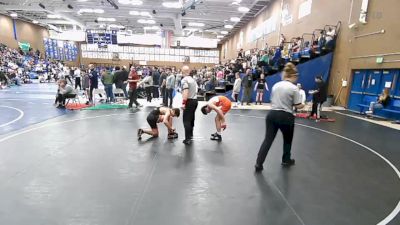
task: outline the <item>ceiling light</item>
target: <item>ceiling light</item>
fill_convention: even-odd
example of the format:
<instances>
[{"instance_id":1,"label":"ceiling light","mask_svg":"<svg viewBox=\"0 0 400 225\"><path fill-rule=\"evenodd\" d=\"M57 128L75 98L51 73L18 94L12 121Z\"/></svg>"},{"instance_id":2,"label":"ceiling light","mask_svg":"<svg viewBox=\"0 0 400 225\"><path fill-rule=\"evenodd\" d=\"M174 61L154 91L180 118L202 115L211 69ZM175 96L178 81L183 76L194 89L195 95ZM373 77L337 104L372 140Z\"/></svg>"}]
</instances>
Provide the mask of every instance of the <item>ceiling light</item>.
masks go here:
<instances>
[{"instance_id":1,"label":"ceiling light","mask_svg":"<svg viewBox=\"0 0 400 225\"><path fill-rule=\"evenodd\" d=\"M150 13L148 12L140 12L140 15L143 16L147 16L151 17Z\"/></svg>"},{"instance_id":2,"label":"ceiling light","mask_svg":"<svg viewBox=\"0 0 400 225\"><path fill-rule=\"evenodd\" d=\"M87 13L96 13L100 14L105 12L104 11L103 9L92 9L88 8L86 9L80 9L78 12L78 14Z\"/></svg>"},{"instance_id":3,"label":"ceiling light","mask_svg":"<svg viewBox=\"0 0 400 225\"><path fill-rule=\"evenodd\" d=\"M157 26L147 26L149 27L144 27L145 30L157 30L161 29Z\"/></svg>"},{"instance_id":4,"label":"ceiling light","mask_svg":"<svg viewBox=\"0 0 400 225\"><path fill-rule=\"evenodd\" d=\"M225 37L222 35L217 35L217 39L221 39Z\"/></svg>"},{"instance_id":5,"label":"ceiling light","mask_svg":"<svg viewBox=\"0 0 400 225\"><path fill-rule=\"evenodd\" d=\"M38 24L38 21L37 20L33 20L32 23L37 24Z\"/></svg>"},{"instance_id":6,"label":"ceiling light","mask_svg":"<svg viewBox=\"0 0 400 225\"><path fill-rule=\"evenodd\" d=\"M183 30L191 32L195 32L199 30L200 29L194 28L186 28Z\"/></svg>"},{"instance_id":7,"label":"ceiling light","mask_svg":"<svg viewBox=\"0 0 400 225\"><path fill-rule=\"evenodd\" d=\"M10 16L14 18L18 17L17 13L11 13Z\"/></svg>"},{"instance_id":8,"label":"ceiling light","mask_svg":"<svg viewBox=\"0 0 400 225\"><path fill-rule=\"evenodd\" d=\"M115 24L111 24L107 27L112 28L116 28L121 29L126 28L124 26Z\"/></svg>"},{"instance_id":9,"label":"ceiling light","mask_svg":"<svg viewBox=\"0 0 400 225\"><path fill-rule=\"evenodd\" d=\"M114 22L117 20L114 18L107 18L99 17L98 16L97 21L104 22Z\"/></svg>"},{"instance_id":10,"label":"ceiling light","mask_svg":"<svg viewBox=\"0 0 400 225\"><path fill-rule=\"evenodd\" d=\"M177 9L182 8L182 4L179 2L163 2L162 5L167 8L175 8Z\"/></svg>"},{"instance_id":11,"label":"ceiling light","mask_svg":"<svg viewBox=\"0 0 400 225\"><path fill-rule=\"evenodd\" d=\"M140 23L145 24L153 24L157 23L153 20L140 19L136 22Z\"/></svg>"},{"instance_id":12,"label":"ceiling light","mask_svg":"<svg viewBox=\"0 0 400 225\"><path fill-rule=\"evenodd\" d=\"M93 9L93 12L96 13L100 14L104 13L104 10L102 9Z\"/></svg>"},{"instance_id":13,"label":"ceiling light","mask_svg":"<svg viewBox=\"0 0 400 225\"><path fill-rule=\"evenodd\" d=\"M126 4L137 5L142 5L143 3L143 1L139 0L119 0L118 2L122 4L128 5Z\"/></svg>"},{"instance_id":14,"label":"ceiling light","mask_svg":"<svg viewBox=\"0 0 400 225\"><path fill-rule=\"evenodd\" d=\"M224 28L228 29L232 29L233 27L233 25L225 25Z\"/></svg>"},{"instance_id":15,"label":"ceiling light","mask_svg":"<svg viewBox=\"0 0 400 225\"><path fill-rule=\"evenodd\" d=\"M220 33L224 35L228 34L228 31L221 31Z\"/></svg>"},{"instance_id":16,"label":"ceiling light","mask_svg":"<svg viewBox=\"0 0 400 225\"><path fill-rule=\"evenodd\" d=\"M241 12L248 12L250 9L246 7L242 7L242 6L238 8L238 11Z\"/></svg>"},{"instance_id":17,"label":"ceiling light","mask_svg":"<svg viewBox=\"0 0 400 225\"><path fill-rule=\"evenodd\" d=\"M47 17L53 19L59 19L62 17L60 15L48 14Z\"/></svg>"},{"instance_id":18,"label":"ceiling light","mask_svg":"<svg viewBox=\"0 0 400 225\"><path fill-rule=\"evenodd\" d=\"M235 22L239 22L240 20L240 18L238 17L232 17L231 16L230 21Z\"/></svg>"},{"instance_id":19,"label":"ceiling light","mask_svg":"<svg viewBox=\"0 0 400 225\"><path fill-rule=\"evenodd\" d=\"M189 21L188 25L194 27L203 27L206 25L204 23L190 22Z\"/></svg>"}]
</instances>

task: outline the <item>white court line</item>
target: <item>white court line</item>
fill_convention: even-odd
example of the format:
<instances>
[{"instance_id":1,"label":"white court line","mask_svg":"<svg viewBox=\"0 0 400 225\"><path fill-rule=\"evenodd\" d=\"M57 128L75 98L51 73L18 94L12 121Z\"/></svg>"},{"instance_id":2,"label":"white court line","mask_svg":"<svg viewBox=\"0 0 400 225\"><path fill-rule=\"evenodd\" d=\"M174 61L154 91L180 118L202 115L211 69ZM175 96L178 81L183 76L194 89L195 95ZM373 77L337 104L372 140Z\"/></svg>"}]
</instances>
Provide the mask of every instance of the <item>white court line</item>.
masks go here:
<instances>
[{"instance_id":1,"label":"white court line","mask_svg":"<svg viewBox=\"0 0 400 225\"><path fill-rule=\"evenodd\" d=\"M395 166L386 158L376 151L371 148L360 143L354 140L338 134L318 128L302 124L296 123L295 122L296 125L304 127L315 130L338 137L353 143L371 152L380 158L388 164L394 171L400 180L400 173L399 169ZM376 224L379 225L386 225L398 215L400 211L400 200L393 210L388 216L378 223ZM255 118L262 119L266 119L263 117L255 116L251 116L236 114L230 114L233 115L243 117Z\"/></svg>"},{"instance_id":2,"label":"white court line","mask_svg":"<svg viewBox=\"0 0 400 225\"><path fill-rule=\"evenodd\" d=\"M9 125L19 120L24 116L24 112L21 110L20 109L8 106L4 106L0 105L0 107L6 108L13 109L19 112L19 116L15 119L6 123L0 125L0 127L4 127Z\"/></svg>"}]
</instances>

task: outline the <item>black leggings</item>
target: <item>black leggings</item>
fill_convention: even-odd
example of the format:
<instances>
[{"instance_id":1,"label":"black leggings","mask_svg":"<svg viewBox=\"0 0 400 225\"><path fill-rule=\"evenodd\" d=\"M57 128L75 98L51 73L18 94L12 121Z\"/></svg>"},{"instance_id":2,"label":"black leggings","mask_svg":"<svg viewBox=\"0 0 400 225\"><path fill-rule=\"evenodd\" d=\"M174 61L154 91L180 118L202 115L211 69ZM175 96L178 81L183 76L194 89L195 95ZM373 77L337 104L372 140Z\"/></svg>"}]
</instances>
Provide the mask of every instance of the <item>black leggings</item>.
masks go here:
<instances>
[{"instance_id":1,"label":"black leggings","mask_svg":"<svg viewBox=\"0 0 400 225\"><path fill-rule=\"evenodd\" d=\"M185 130L185 140L188 140L192 138L193 137L193 133L195 118L195 114L198 104L198 103L197 99L188 99L186 103L185 109L183 111L183 122Z\"/></svg>"},{"instance_id":2,"label":"black leggings","mask_svg":"<svg viewBox=\"0 0 400 225\"><path fill-rule=\"evenodd\" d=\"M257 159L257 164L261 166L264 162L270 148L275 138L279 129L282 132L284 141L283 147L283 151L282 162L288 162L291 158L291 149L294 130L294 118L293 114L284 111L272 110L268 114L266 118L266 131L265 138L260 148Z\"/></svg>"},{"instance_id":3,"label":"black leggings","mask_svg":"<svg viewBox=\"0 0 400 225\"><path fill-rule=\"evenodd\" d=\"M145 87L147 102L151 102L152 100L152 95L153 87L149 86L150 87Z\"/></svg>"},{"instance_id":4,"label":"black leggings","mask_svg":"<svg viewBox=\"0 0 400 225\"><path fill-rule=\"evenodd\" d=\"M317 108L320 107L321 107L324 101L317 101L313 100L312 110L310 115L311 117L315 114L316 114L318 119L319 119L320 116L318 112L318 110L321 110Z\"/></svg>"},{"instance_id":5,"label":"black leggings","mask_svg":"<svg viewBox=\"0 0 400 225\"><path fill-rule=\"evenodd\" d=\"M75 80L75 89L77 89L78 85L81 91L82 89L81 82L81 78L80 77L76 77Z\"/></svg>"}]
</instances>

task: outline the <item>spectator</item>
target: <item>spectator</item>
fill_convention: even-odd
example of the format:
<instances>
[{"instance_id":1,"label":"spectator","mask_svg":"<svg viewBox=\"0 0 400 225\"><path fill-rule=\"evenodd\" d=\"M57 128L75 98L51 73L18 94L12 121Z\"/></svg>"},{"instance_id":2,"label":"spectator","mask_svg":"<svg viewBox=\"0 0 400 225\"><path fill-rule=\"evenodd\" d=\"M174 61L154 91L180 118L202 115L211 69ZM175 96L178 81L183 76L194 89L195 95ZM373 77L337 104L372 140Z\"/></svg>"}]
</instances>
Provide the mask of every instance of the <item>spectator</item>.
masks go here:
<instances>
[{"instance_id":1,"label":"spectator","mask_svg":"<svg viewBox=\"0 0 400 225\"><path fill-rule=\"evenodd\" d=\"M165 106L169 106L171 108L172 108L173 102L173 96L175 85L175 75L172 73L170 73L166 80L166 96L163 98L165 99L164 104ZM168 98L169 100L169 105L168 104Z\"/></svg>"},{"instance_id":2,"label":"spectator","mask_svg":"<svg viewBox=\"0 0 400 225\"><path fill-rule=\"evenodd\" d=\"M327 88L325 82L323 81L322 76L318 76L315 78L316 86L317 84L317 89L313 91L310 92L310 94L313 94L313 101L312 110L309 116L307 117L312 118L316 113L317 119L318 121L320 117L320 111L322 107L323 102L325 102L327 98Z\"/></svg>"},{"instance_id":3,"label":"spectator","mask_svg":"<svg viewBox=\"0 0 400 225\"><path fill-rule=\"evenodd\" d=\"M301 102L304 106L306 103L306 96L305 92L302 88L302 85L299 83L297 83L297 86L300 94L301 100Z\"/></svg>"},{"instance_id":4,"label":"spectator","mask_svg":"<svg viewBox=\"0 0 400 225\"><path fill-rule=\"evenodd\" d=\"M126 99L128 99L128 94L126 88L127 90L127 82L129 74L128 70L127 72L127 67L125 66L123 66L122 71L122 80L123 82L121 88L123 91Z\"/></svg>"},{"instance_id":5,"label":"spectator","mask_svg":"<svg viewBox=\"0 0 400 225\"><path fill-rule=\"evenodd\" d=\"M86 94L86 96L88 100L90 95L89 92L90 82L90 78L88 73L84 72L82 76L82 88L84 91L85 96Z\"/></svg>"},{"instance_id":6,"label":"spectator","mask_svg":"<svg viewBox=\"0 0 400 225\"><path fill-rule=\"evenodd\" d=\"M80 90L82 90L81 79L81 71L78 67L74 72L75 80L75 88L76 90L79 85Z\"/></svg>"},{"instance_id":7,"label":"spectator","mask_svg":"<svg viewBox=\"0 0 400 225\"><path fill-rule=\"evenodd\" d=\"M235 102L234 108L235 107L239 106L238 105L238 99L241 88L241 85L242 81L240 77L240 73L238 71L235 75L235 79L232 93L232 97Z\"/></svg>"},{"instance_id":8,"label":"spectator","mask_svg":"<svg viewBox=\"0 0 400 225\"><path fill-rule=\"evenodd\" d=\"M163 71L161 74L160 79L160 88L161 96L163 99L163 104L165 103L166 89L166 80L168 76L168 74L167 73ZM165 104L164 106L166 106Z\"/></svg>"},{"instance_id":9,"label":"spectator","mask_svg":"<svg viewBox=\"0 0 400 225\"><path fill-rule=\"evenodd\" d=\"M256 97L256 106L258 102L261 106L262 105L264 92L266 90L268 90L268 87L265 81L265 77L264 74L261 74L259 79L257 81L255 85Z\"/></svg>"},{"instance_id":10,"label":"spectator","mask_svg":"<svg viewBox=\"0 0 400 225\"><path fill-rule=\"evenodd\" d=\"M155 67L152 74L153 82L153 97L155 98L159 98L160 94L159 93L160 80L160 76L161 76L159 71L157 67Z\"/></svg>"},{"instance_id":11,"label":"spectator","mask_svg":"<svg viewBox=\"0 0 400 225\"><path fill-rule=\"evenodd\" d=\"M113 74L108 70L106 69L102 71L101 78L102 83L103 83L106 94L106 103L109 103L114 102L113 85Z\"/></svg>"},{"instance_id":12,"label":"spectator","mask_svg":"<svg viewBox=\"0 0 400 225\"><path fill-rule=\"evenodd\" d=\"M113 75L113 83L114 83L116 88L121 89L123 90L124 86L124 82L127 80L127 76L125 80L125 73L121 70L120 66L116 66ZM126 91L125 89L124 93L124 95ZM127 97L127 95L124 96Z\"/></svg>"},{"instance_id":13,"label":"spectator","mask_svg":"<svg viewBox=\"0 0 400 225\"><path fill-rule=\"evenodd\" d=\"M146 76L140 83L140 85L143 85L146 93L146 96L147 102L151 102L152 100L153 81L152 75L150 74Z\"/></svg>"},{"instance_id":14,"label":"spectator","mask_svg":"<svg viewBox=\"0 0 400 225\"><path fill-rule=\"evenodd\" d=\"M129 84L129 103L128 108L132 108L133 103L135 103L136 107L141 107L141 106L137 101L138 94L137 87L139 81L140 83L140 76L138 75L134 66L131 67L131 72L127 81Z\"/></svg>"},{"instance_id":15,"label":"spectator","mask_svg":"<svg viewBox=\"0 0 400 225\"><path fill-rule=\"evenodd\" d=\"M252 74L250 69L247 69L246 74L243 78L242 83L243 88L244 92L243 92L241 104L243 105L244 102L247 102L247 105L250 105L251 101L252 89L253 79Z\"/></svg>"},{"instance_id":16,"label":"spectator","mask_svg":"<svg viewBox=\"0 0 400 225\"><path fill-rule=\"evenodd\" d=\"M89 67L89 73L90 83L89 100L86 104L89 104L89 101L92 102L93 102L93 91L94 89L98 89L98 78L99 74L98 73L95 69L93 64L90 64Z\"/></svg>"},{"instance_id":17,"label":"spectator","mask_svg":"<svg viewBox=\"0 0 400 225\"><path fill-rule=\"evenodd\" d=\"M370 106L368 111L366 111L366 114L373 114L374 110L377 109L381 109L385 107L389 104L390 100L390 88L384 88L381 94L377 99L377 102L372 102L371 101Z\"/></svg>"}]
</instances>

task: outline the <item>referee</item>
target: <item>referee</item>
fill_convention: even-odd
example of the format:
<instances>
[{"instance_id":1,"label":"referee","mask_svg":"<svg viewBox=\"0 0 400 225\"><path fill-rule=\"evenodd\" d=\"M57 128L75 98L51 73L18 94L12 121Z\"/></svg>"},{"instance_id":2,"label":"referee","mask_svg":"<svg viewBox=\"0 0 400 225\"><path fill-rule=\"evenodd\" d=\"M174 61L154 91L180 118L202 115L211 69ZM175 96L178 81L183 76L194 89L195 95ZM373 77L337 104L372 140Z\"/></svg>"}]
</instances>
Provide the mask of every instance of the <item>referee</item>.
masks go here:
<instances>
[{"instance_id":1,"label":"referee","mask_svg":"<svg viewBox=\"0 0 400 225\"><path fill-rule=\"evenodd\" d=\"M301 100L301 96L297 87L295 84L298 78L297 68L291 63L287 63L283 71L283 80L275 84L272 89L271 98L272 107L266 118L266 131L265 138L260 148L255 167L256 172L261 172L263 169L263 164L278 131L281 130L284 140L283 147L282 166L291 166L295 164L295 160L291 158L291 150L294 131L294 124L295 118L293 114L293 108L300 109L304 107Z\"/></svg>"},{"instance_id":2,"label":"referee","mask_svg":"<svg viewBox=\"0 0 400 225\"><path fill-rule=\"evenodd\" d=\"M197 108L198 104L197 97L197 91L198 87L196 82L190 75L190 68L187 66L182 66L182 72L183 78L181 82L182 88L182 96L183 120L185 132L185 139L183 142L184 144L189 145L191 144L193 136L193 132L195 117L195 112Z\"/></svg>"}]
</instances>

